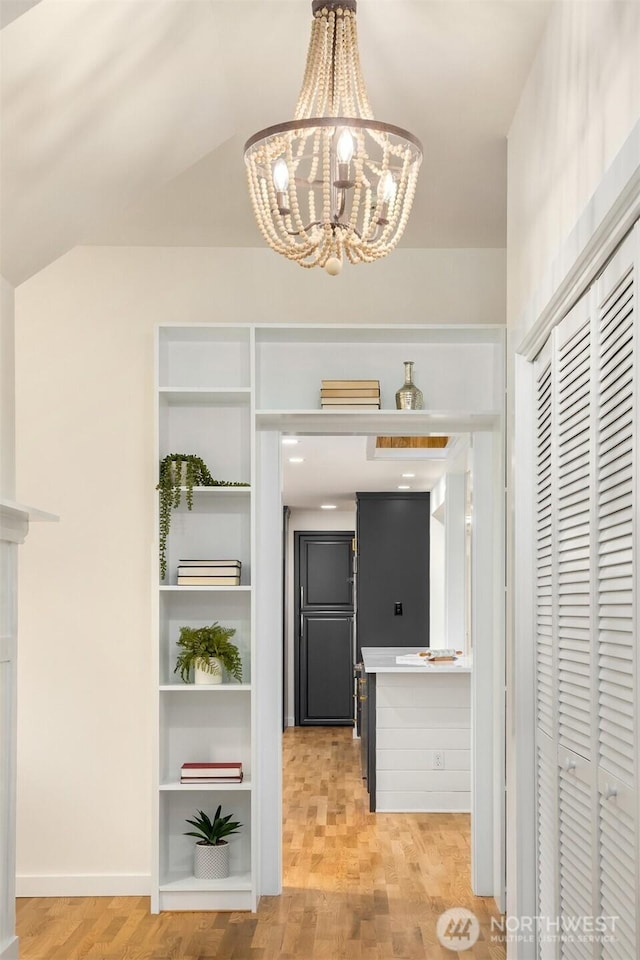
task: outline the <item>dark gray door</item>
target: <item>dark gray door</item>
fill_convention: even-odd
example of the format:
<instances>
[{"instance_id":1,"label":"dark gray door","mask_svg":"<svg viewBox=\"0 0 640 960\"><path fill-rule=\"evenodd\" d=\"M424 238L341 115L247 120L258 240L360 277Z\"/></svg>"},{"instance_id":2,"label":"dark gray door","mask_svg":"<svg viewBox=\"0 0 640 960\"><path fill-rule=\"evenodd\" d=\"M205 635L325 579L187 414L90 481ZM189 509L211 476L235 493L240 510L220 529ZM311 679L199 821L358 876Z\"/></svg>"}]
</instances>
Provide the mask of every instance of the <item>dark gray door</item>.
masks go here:
<instances>
[{"instance_id":1,"label":"dark gray door","mask_svg":"<svg viewBox=\"0 0 640 960\"><path fill-rule=\"evenodd\" d=\"M296 570L295 583L296 607L296 724L301 725L344 725L353 723L353 532L324 533L297 533L296 538Z\"/></svg>"}]
</instances>

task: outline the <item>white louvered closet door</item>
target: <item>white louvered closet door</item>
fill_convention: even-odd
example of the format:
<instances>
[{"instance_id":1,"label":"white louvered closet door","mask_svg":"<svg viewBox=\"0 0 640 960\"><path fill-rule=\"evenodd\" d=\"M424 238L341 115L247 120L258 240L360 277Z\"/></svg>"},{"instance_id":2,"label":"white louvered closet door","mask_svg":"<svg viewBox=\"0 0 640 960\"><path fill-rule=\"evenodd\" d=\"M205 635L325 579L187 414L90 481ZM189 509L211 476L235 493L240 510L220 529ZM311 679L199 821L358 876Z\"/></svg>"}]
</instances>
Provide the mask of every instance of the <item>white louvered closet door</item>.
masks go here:
<instances>
[{"instance_id":1,"label":"white louvered closet door","mask_svg":"<svg viewBox=\"0 0 640 960\"><path fill-rule=\"evenodd\" d=\"M638 264L640 260L640 227L636 227L608 264L598 281L558 326L536 362L536 486L535 519L536 577L536 774L538 881L538 915L567 922L601 916L615 917L614 938L591 942L574 937L538 939L538 960L640 960L640 843L638 782L640 739L638 699L638 499L640 451L638 441Z\"/></svg>"},{"instance_id":2,"label":"white louvered closet door","mask_svg":"<svg viewBox=\"0 0 640 960\"><path fill-rule=\"evenodd\" d=\"M594 768L592 761L592 646L592 594L595 565L591 543L593 455L592 347L590 297L584 297L557 328L554 347L554 376L557 414L554 421L554 446L556 450L554 478L554 507L557 519L554 540L555 566L554 598L557 604L557 624L554 636L556 649L558 804L559 813L558 842L559 885L558 914L570 924L595 914L594 883L594 864L596 848L593 809L595 793ZM594 947L577 940L560 940L558 955L569 960L583 960L594 957Z\"/></svg>"},{"instance_id":3,"label":"white louvered closet door","mask_svg":"<svg viewBox=\"0 0 640 960\"><path fill-rule=\"evenodd\" d=\"M599 897L599 912L619 918L616 923L616 940L603 945L602 958L624 960L640 956L640 940L637 929L640 910L638 803L638 673L637 654L638 632L637 606L638 602L638 402L638 310L637 273L639 232L637 228L611 261L594 289L598 343L597 412L596 538L598 562L597 579L597 627L595 696L597 713L597 750Z\"/></svg>"},{"instance_id":4,"label":"white louvered closet door","mask_svg":"<svg viewBox=\"0 0 640 960\"><path fill-rule=\"evenodd\" d=\"M557 916L558 866L558 785L556 747L557 728L555 679L556 670L554 642L555 622L553 587L555 578L553 545L554 539L553 481L555 457L552 431L555 409L551 360L551 342L549 342L535 364L536 390L536 454L535 459L536 481L535 528L536 560L536 603L535 607L536 665L536 786L537 800L536 841L538 867L537 884L537 912L542 916ZM538 960L552 960L557 954L553 943L541 941L538 945Z\"/></svg>"}]
</instances>

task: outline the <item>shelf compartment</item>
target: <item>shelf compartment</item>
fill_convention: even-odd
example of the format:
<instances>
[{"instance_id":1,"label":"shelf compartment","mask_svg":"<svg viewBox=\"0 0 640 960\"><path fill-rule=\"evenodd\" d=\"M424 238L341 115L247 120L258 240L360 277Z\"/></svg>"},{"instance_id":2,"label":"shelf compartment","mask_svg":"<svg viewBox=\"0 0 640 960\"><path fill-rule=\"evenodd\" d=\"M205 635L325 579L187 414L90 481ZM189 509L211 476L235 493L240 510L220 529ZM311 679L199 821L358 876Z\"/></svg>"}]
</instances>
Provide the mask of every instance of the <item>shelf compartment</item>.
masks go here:
<instances>
[{"instance_id":1,"label":"shelf compartment","mask_svg":"<svg viewBox=\"0 0 640 960\"><path fill-rule=\"evenodd\" d=\"M164 694L160 699L160 784L174 785L177 792L189 792L193 786L179 784L182 764L186 762L232 762L241 761L245 780L242 784L193 785L196 789L211 792L219 789L225 792L231 787L238 791L250 791L251 771L251 705L249 697L209 696L185 696L179 691Z\"/></svg>"},{"instance_id":2,"label":"shelf compartment","mask_svg":"<svg viewBox=\"0 0 640 960\"><path fill-rule=\"evenodd\" d=\"M235 327L225 324L218 326L213 325L189 326L161 326L158 333L159 383L161 388L183 388L197 389L204 384L215 384L218 389L228 389L249 388L251 364L250 349L251 335L249 327Z\"/></svg>"},{"instance_id":3,"label":"shelf compartment","mask_svg":"<svg viewBox=\"0 0 640 960\"><path fill-rule=\"evenodd\" d=\"M187 508L185 493L179 508L172 511L170 532L167 541L167 576L161 588L174 586L178 589L221 589L217 587L195 587L177 584L177 570L181 560L239 560L242 565L240 586L222 586L224 590L250 589L251 580L251 500L249 496L235 495L212 495L194 496L192 511Z\"/></svg>"},{"instance_id":4,"label":"shelf compartment","mask_svg":"<svg viewBox=\"0 0 640 960\"><path fill-rule=\"evenodd\" d=\"M250 791L229 793L222 790L208 792L183 790L161 792L159 798L160 831L159 876L160 909L208 910L225 909L255 909L251 897L251 819L252 799ZM195 838L185 836L183 832L192 829L185 821L192 818L202 808L212 817L218 804L222 804L224 815L231 813L242 825L241 832L229 838L230 876L222 880L200 881L193 878L193 863Z\"/></svg>"},{"instance_id":5,"label":"shelf compartment","mask_svg":"<svg viewBox=\"0 0 640 960\"><path fill-rule=\"evenodd\" d=\"M195 454L203 459L215 480L249 482L251 478L251 450L252 434L251 407L246 393L239 394L235 402L219 403L208 402L208 396L197 399L192 393L192 402L168 403L161 392L159 396L159 427L158 450L160 460L172 453Z\"/></svg>"},{"instance_id":6,"label":"shelf compartment","mask_svg":"<svg viewBox=\"0 0 640 960\"><path fill-rule=\"evenodd\" d=\"M195 684L182 684L174 670L179 652L177 644L181 626L196 628L217 622L236 631L231 641L239 648L243 670L243 687L249 689L251 679L251 588L197 587L172 586L159 588L159 682L162 687L175 688L173 692L184 699L193 699ZM203 690L219 690L222 686L231 691L239 690L242 685L232 682L227 682L219 687L202 685ZM171 689L163 694L163 699L171 696Z\"/></svg>"},{"instance_id":7,"label":"shelf compartment","mask_svg":"<svg viewBox=\"0 0 640 960\"><path fill-rule=\"evenodd\" d=\"M245 777L241 783L200 784L184 784L177 781L173 782L161 783L158 788L162 792L177 792L181 793L186 792L250 792L252 788L252 784L250 778Z\"/></svg>"},{"instance_id":8,"label":"shelf compartment","mask_svg":"<svg viewBox=\"0 0 640 960\"><path fill-rule=\"evenodd\" d=\"M484 341L428 342L426 330L410 331L359 332L352 329L341 331L317 331L301 332L301 339L268 341L256 335L256 407L260 410L312 410L319 406L322 379L343 380L375 379L379 381L383 407L392 410L395 406L395 393L403 382L405 360L410 359L415 363L415 384L424 391L425 401L432 409L492 410L500 406L505 398L500 395L503 365L502 343L491 339Z\"/></svg>"}]
</instances>

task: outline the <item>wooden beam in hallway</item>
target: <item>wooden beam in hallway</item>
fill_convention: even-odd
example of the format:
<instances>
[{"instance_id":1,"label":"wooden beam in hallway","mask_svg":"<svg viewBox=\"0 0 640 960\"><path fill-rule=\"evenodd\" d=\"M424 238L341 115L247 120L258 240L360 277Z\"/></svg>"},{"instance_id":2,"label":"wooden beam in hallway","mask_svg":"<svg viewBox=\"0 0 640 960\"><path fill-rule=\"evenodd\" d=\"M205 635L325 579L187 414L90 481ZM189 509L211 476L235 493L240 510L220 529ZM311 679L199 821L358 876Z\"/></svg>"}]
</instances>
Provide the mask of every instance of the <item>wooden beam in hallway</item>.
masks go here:
<instances>
[{"instance_id":1,"label":"wooden beam in hallway","mask_svg":"<svg viewBox=\"0 0 640 960\"><path fill-rule=\"evenodd\" d=\"M348 728L291 728L284 734L284 887L282 897L263 897L257 914L169 913L150 915L148 898L36 898L18 900L18 931L21 941L21 960L344 960L449 960L454 956L479 960L504 960L504 947L490 940L490 916L498 916L493 900L473 897L470 886L469 817L463 814L369 814L368 799L360 774L359 745ZM443 911L455 906L465 906L477 915L481 929L480 938L472 949L455 955L438 944L435 922Z\"/></svg>"}]
</instances>

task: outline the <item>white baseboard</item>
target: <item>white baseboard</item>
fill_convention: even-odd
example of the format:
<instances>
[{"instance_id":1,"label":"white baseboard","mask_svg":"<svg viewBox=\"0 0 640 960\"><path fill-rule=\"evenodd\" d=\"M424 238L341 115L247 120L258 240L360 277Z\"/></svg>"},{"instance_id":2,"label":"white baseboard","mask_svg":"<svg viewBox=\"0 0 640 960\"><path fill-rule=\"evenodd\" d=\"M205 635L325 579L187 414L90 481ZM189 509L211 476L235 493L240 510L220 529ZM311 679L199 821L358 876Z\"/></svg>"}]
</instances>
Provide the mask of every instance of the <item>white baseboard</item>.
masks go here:
<instances>
[{"instance_id":1,"label":"white baseboard","mask_svg":"<svg viewBox=\"0 0 640 960\"><path fill-rule=\"evenodd\" d=\"M149 896L151 892L151 875L23 875L16 878L16 897L53 897L114 896ZM4 960L4 953L0 959Z\"/></svg>"},{"instance_id":2,"label":"white baseboard","mask_svg":"<svg viewBox=\"0 0 640 960\"><path fill-rule=\"evenodd\" d=\"M0 949L0 960L18 960L19 954L19 942L17 937L14 937Z\"/></svg>"},{"instance_id":3,"label":"white baseboard","mask_svg":"<svg viewBox=\"0 0 640 960\"><path fill-rule=\"evenodd\" d=\"M286 721L287 727L291 727L295 726L295 718L292 716L286 718Z\"/></svg>"}]
</instances>

